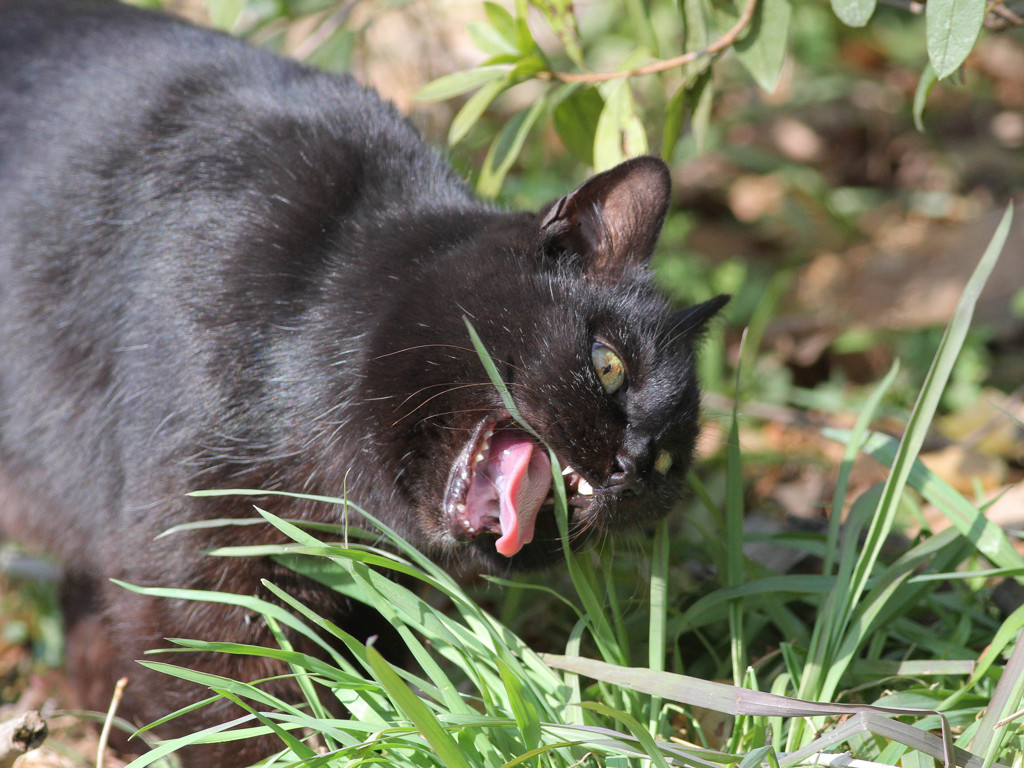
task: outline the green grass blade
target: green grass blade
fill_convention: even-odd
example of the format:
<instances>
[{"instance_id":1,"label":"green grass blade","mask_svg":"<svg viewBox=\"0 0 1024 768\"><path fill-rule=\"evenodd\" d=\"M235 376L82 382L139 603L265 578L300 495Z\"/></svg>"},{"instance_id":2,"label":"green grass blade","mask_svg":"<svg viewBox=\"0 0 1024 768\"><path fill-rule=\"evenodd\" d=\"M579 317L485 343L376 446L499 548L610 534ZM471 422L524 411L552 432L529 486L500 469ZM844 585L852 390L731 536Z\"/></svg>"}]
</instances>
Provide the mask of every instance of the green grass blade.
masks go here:
<instances>
[{"instance_id":1,"label":"green grass blade","mask_svg":"<svg viewBox=\"0 0 1024 768\"><path fill-rule=\"evenodd\" d=\"M583 740L571 740L567 741L560 741L543 745L527 751L509 761L502 763L499 768L514 768L523 764L530 763L536 758L544 756L547 753L584 745L587 743Z\"/></svg>"},{"instance_id":2,"label":"green grass blade","mask_svg":"<svg viewBox=\"0 0 1024 768\"><path fill-rule=\"evenodd\" d=\"M615 633L606 615L603 601L600 596L603 590L587 559L576 557L571 549L568 525L567 502L564 485L560 476L558 459L554 452L523 418L514 401L506 383L501 377L488 351L468 318L463 318L472 343L489 378L499 393L504 405L517 424L548 448L554 477L552 489L555 495L556 515L566 563L575 589L582 602L596 641L604 658L623 663L625 651L616 640Z\"/></svg>"},{"instance_id":3,"label":"green grass blade","mask_svg":"<svg viewBox=\"0 0 1024 768\"><path fill-rule=\"evenodd\" d=\"M983 513L946 482L929 470L919 460L912 463L907 482L945 515L958 532L973 543L979 552L1000 568L1015 569L1024 566L1024 559L1013 547L1004 531L996 524L986 519ZM890 465L894 462L898 448L898 443L887 435L875 433L869 436L862 447L863 452L884 464ZM828 429L823 431L826 436L841 441L847 440L849 432Z\"/></svg>"},{"instance_id":4,"label":"green grass blade","mask_svg":"<svg viewBox=\"0 0 1024 768\"><path fill-rule=\"evenodd\" d=\"M299 686L306 701L309 705L312 714L321 719L327 719L329 715L314 687L313 680L309 667L312 657L296 654L292 645L278 623L269 617L265 619L268 627L284 654L295 654L294 656L284 657L278 657L286 661ZM329 737L325 737L327 747L332 750L335 746ZM324 666L330 669L330 664Z\"/></svg>"},{"instance_id":5,"label":"green grass blade","mask_svg":"<svg viewBox=\"0 0 1024 768\"><path fill-rule=\"evenodd\" d=\"M518 425L539 441L543 442L540 437L521 415L513 399L506 383L502 378L495 365L488 351L468 318L463 318L465 324L474 348L481 361L490 380L497 390L506 408Z\"/></svg>"},{"instance_id":6,"label":"green grass blade","mask_svg":"<svg viewBox=\"0 0 1024 768\"><path fill-rule=\"evenodd\" d=\"M499 659L498 664L499 673L507 695L509 704L527 749L534 750L540 745L541 731L540 721L536 707L527 697L522 681L509 666L505 664Z\"/></svg>"},{"instance_id":7,"label":"green grass blade","mask_svg":"<svg viewBox=\"0 0 1024 768\"><path fill-rule=\"evenodd\" d=\"M142 587L111 578L111 582L142 595L153 597L225 604L273 618L303 636L309 638L330 654L332 648L312 628L281 607L253 596L204 590L181 589L150 587Z\"/></svg>"},{"instance_id":8,"label":"green grass blade","mask_svg":"<svg viewBox=\"0 0 1024 768\"><path fill-rule=\"evenodd\" d=\"M649 593L648 647L648 667L657 670L664 670L666 656L668 596L669 544L668 520L663 518L657 525L654 534L650 564L651 572L651 583ZM657 733L660 719L661 702L659 698L652 696L648 713L648 727L651 733Z\"/></svg>"},{"instance_id":9,"label":"green grass blade","mask_svg":"<svg viewBox=\"0 0 1024 768\"><path fill-rule=\"evenodd\" d=\"M832 728L819 739L782 759L784 765L798 762L828 746L846 741L852 733L865 731L891 739L944 760L948 764L968 765L972 768L982 768L982 759L954 747L948 720L935 709L895 707L862 704L824 703L802 700L681 675L644 669L620 667L591 659L553 656L547 655L544 659L553 666L689 705L702 707L726 714L797 718L845 715L855 715L839 726ZM890 719L894 716L937 717L941 731L940 738L921 728Z\"/></svg>"},{"instance_id":10,"label":"green grass blade","mask_svg":"<svg viewBox=\"0 0 1024 768\"><path fill-rule=\"evenodd\" d=\"M883 544L891 529L901 497L966 336L980 292L992 271L1006 240L1012 220L1012 207L1008 207L994 235L967 284L940 344L891 465L891 470L882 490L876 513L868 528L865 540L855 560L841 563L837 581L836 610L823 618L837 622L831 634L832 643L820 652L818 662L821 668L830 670L828 675L814 691L801 686L801 695L817 699L831 700L835 693L833 686L852 659L851 655L839 656L839 648L859 647L865 638L861 635L848 637L856 606L865 590ZM786 751L793 751L805 743L808 731L805 723L798 720L791 729Z\"/></svg>"},{"instance_id":11,"label":"green grass blade","mask_svg":"<svg viewBox=\"0 0 1024 768\"><path fill-rule=\"evenodd\" d=\"M600 726L556 724L546 723L544 727L546 731L566 740L582 736L586 738L580 747L592 752L603 752L611 755L634 756L645 758L646 754L638 740L629 735ZM742 757L710 750L660 741L655 741L655 745L660 752L673 758L678 765L689 766L696 768L720 768L723 764L728 765L738 763ZM611 766L613 757L598 765ZM568 768L580 765L580 761L573 761ZM613 765L623 765L617 762Z\"/></svg>"},{"instance_id":12,"label":"green grass blade","mask_svg":"<svg viewBox=\"0 0 1024 768\"><path fill-rule=\"evenodd\" d=\"M1015 721L998 724L1017 710L1024 695L1024 639L1018 637L1009 659L1003 670L998 683L980 724L976 735L971 744L973 750L984 754L986 768L993 764L1003 744L1015 728L1019 727Z\"/></svg>"},{"instance_id":13,"label":"green grass blade","mask_svg":"<svg viewBox=\"0 0 1024 768\"><path fill-rule=\"evenodd\" d=\"M606 717L623 723L640 744L653 765L659 768L668 768L668 764L651 734L638 720L627 713L612 708L604 704L596 702L584 702L581 706L588 710L596 712Z\"/></svg>"},{"instance_id":14,"label":"green grass blade","mask_svg":"<svg viewBox=\"0 0 1024 768\"><path fill-rule=\"evenodd\" d=\"M830 514L822 573L832 574L835 567L835 556L839 549L839 538L850 475L864 438L883 398L894 382L899 371L899 362L895 360L880 384L874 388L864 405L860 410L843 455L833 497L833 502Z\"/></svg>"},{"instance_id":15,"label":"green grass blade","mask_svg":"<svg viewBox=\"0 0 1024 768\"><path fill-rule=\"evenodd\" d=\"M203 742L208 737L228 731L233 731L239 725L253 720L252 715L247 715L176 739L163 741L159 745L136 758L129 763L125 768L145 768L175 752L185 746ZM259 732L265 732L264 728L259 728ZM248 733L249 737L254 734Z\"/></svg>"},{"instance_id":16,"label":"green grass blade","mask_svg":"<svg viewBox=\"0 0 1024 768\"><path fill-rule=\"evenodd\" d=\"M330 684L359 688L366 687L366 681L360 676L342 671L336 665L323 661L319 658L289 649L277 649L254 645L230 642L202 641L171 637L170 641L182 647L167 650L172 653L176 651L181 652L195 651L210 652L243 656L259 656L275 660L299 669L306 674L312 673Z\"/></svg>"},{"instance_id":17,"label":"green grass blade","mask_svg":"<svg viewBox=\"0 0 1024 768\"><path fill-rule=\"evenodd\" d=\"M138 663L150 669L209 688L218 692L227 692L246 699L258 702L266 707L293 714L299 714L300 710L293 705L261 689L254 684L247 683L185 667L154 661L139 661ZM272 679L281 679L292 676L287 675ZM252 681L256 683L263 681Z\"/></svg>"},{"instance_id":18,"label":"green grass blade","mask_svg":"<svg viewBox=\"0 0 1024 768\"><path fill-rule=\"evenodd\" d=\"M1024 605L1011 613L1004 621L978 659L975 667L966 683L940 704L937 708L941 710L948 710L956 705L983 677L987 675L995 663L1000 659L1003 652L1008 645L1016 640L1024 628Z\"/></svg>"},{"instance_id":19,"label":"green grass blade","mask_svg":"<svg viewBox=\"0 0 1024 768\"><path fill-rule=\"evenodd\" d=\"M225 698L231 701L237 706L253 716L266 728L280 739L291 752L303 761L313 758L317 754L310 747L294 736L287 730L266 716L255 710L239 697L224 691L217 691L223 694Z\"/></svg>"},{"instance_id":20,"label":"green grass blade","mask_svg":"<svg viewBox=\"0 0 1024 768\"><path fill-rule=\"evenodd\" d=\"M726 562L725 583L726 587L735 588L742 584L746 576L746 560L743 550L743 522L744 516L742 460L739 442L738 396L733 402L731 422L727 445L726 468L727 486L726 490L725 527ZM743 603L741 597L729 601L730 650L734 685L741 685L746 668ZM738 393L746 336L745 331L739 353L741 363L737 366L735 386Z\"/></svg>"},{"instance_id":21,"label":"green grass blade","mask_svg":"<svg viewBox=\"0 0 1024 768\"><path fill-rule=\"evenodd\" d=\"M402 680L391 665L371 645L367 650L367 659L374 671L376 678L387 691L396 705L415 726L435 751L441 762L447 768L472 768L460 746L425 704Z\"/></svg>"}]
</instances>

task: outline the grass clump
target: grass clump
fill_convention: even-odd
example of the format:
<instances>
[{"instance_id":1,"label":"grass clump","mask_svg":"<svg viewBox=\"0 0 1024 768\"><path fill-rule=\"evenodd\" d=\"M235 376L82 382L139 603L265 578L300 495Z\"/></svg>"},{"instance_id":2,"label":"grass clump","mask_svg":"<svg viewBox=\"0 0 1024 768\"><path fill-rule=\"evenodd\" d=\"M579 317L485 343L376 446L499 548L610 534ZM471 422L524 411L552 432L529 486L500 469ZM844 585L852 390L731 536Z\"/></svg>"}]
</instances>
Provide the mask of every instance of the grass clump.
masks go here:
<instances>
[{"instance_id":1,"label":"grass clump","mask_svg":"<svg viewBox=\"0 0 1024 768\"><path fill-rule=\"evenodd\" d=\"M282 749L266 766L386 765L509 768L516 766L793 766L798 765L1021 766L1024 741L1020 709L1024 686L1024 606L1002 617L985 607L992 577L1024 578L1024 561L1005 532L985 519L984 509L943 482L916 459L965 336L980 289L997 258L1010 224L1008 212L979 265L940 346L903 436L899 441L869 430L876 408L896 375L895 368L877 387L852 430L827 432L846 446L828 532L784 541L821 557L820 572L782 575L768 572L744 556L742 469L735 412L727 456L727 491L720 505L695 476L691 481L710 519L706 545L723 587L683 604L672 593L684 542L666 521L659 525L641 567L635 553L564 551L572 597L545 586L493 582L560 605L570 619L560 654L539 655L511 629L484 610L454 579L380 523L373 534L285 520L261 511L261 519L288 536L289 544L219 549L212 556L273 558L378 610L401 635L416 665L401 669L274 585L266 582L267 598L181 590L130 588L152 596L235 602L262 615L279 639L278 649L177 639L183 649L269 656L287 664L308 700L301 706L273 699L254 682L217 678L159 661L147 665L210 687L211 698L228 697L248 713L235 721L163 745L133 762L129 768L148 766L184 744L278 734ZM895 558L882 554L899 507L927 499L952 525L939 533L925 529ZM847 486L853 459L864 452L891 468L886 481L849 500ZM648 578L642 599L630 599L614 576L631 556ZM323 651L323 660L294 651L283 628L314 641ZM351 714L343 720L330 716L319 700L334 696ZM707 678L731 678L731 685L681 674L688 663ZM446 611L424 597L423 585L447 601ZM566 533L565 499L557 499L562 533ZM721 713L716 731L707 712Z\"/></svg>"}]
</instances>

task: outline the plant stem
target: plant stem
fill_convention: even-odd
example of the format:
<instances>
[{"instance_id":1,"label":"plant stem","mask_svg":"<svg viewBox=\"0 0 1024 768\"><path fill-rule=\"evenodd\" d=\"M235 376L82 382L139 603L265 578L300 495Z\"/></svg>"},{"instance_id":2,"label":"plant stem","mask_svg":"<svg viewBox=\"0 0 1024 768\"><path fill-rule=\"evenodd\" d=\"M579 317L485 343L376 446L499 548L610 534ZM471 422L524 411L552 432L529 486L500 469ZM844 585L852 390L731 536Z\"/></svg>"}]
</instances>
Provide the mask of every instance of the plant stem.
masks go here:
<instances>
[{"instance_id":1,"label":"plant stem","mask_svg":"<svg viewBox=\"0 0 1024 768\"><path fill-rule=\"evenodd\" d=\"M758 0L748 0L747 4L734 26L717 40L703 49L686 53L676 57L623 71L600 73L571 73L555 71L545 71L537 73L537 79L546 80L556 80L567 83L595 83L656 73L683 66L703 57L716 55L734 44L750 23L756 10Z\"/></svg>"}]
</instances>

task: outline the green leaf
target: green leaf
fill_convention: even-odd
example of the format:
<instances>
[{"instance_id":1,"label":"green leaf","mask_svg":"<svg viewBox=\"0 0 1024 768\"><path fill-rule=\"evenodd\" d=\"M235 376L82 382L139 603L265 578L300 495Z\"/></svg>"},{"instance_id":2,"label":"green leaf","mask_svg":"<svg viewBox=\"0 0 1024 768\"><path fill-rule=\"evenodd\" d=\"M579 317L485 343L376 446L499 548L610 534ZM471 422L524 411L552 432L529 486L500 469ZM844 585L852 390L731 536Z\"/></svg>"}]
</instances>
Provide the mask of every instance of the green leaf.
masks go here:
<instances>
[{"instance_id":1,"label":"green leaf","mask_svg":"<svg viewBox=\"0 0 1024 768\"><path fill-rule=\"evenodd\" d=\"M538 47L529 28L527 19L528 7L526 0L516 0L515 5L515 16L513 20L514 35L517 48L525 55L533 55L538 51Z\"/></svg>"},{"instance_id":2,"label":"green leaf","mask_svg":"<svg viewBox=\"0 0 1024 768\"><path fill-rule=\"evenodd\" d=\"M636 113L629 81L624 79L610 84L605 94L606 101L595 130L593 164L595 170L600 171L608 169L630 157L647 153L646 132Z\"/></svg>"},{"instance_id":3,"label":"green leaf","mask_svg":"<svg viewBox=\"0 0 1024 768\"><path fill-rule=\"evenodd\" d=\"M986 0L929 0L925 7L926 11L926 34L929 59L939 79L943 79L958 69L974 46L982 26L986 10Z\"/></svg>"},{"instance_id":4,"label":"green leaf","mask_svg":"<svg viewBox=\"0 0 1024 768\"><path fill-rule=\"evenodd\" d=\"M606 91L604 106L595 129L593 158L591 163L595 170L602 171L614 166L626 159L622 146L621 126L624 121L624 114L628 108L625 103L629 100L628 84L624 79L613 83Z\"/></svg>"},{"instance_id":5,"label":"green leaf","mask_svg":"<svg viewBox=\"0 0 1024 768\"><path fill-rule=\"evenodd\" d=\"M501 92L508 87L508 81L504 79L488 82L469 98L456 115L449 128L448 143L452 145L460 142L479 119L487 108Z\"/></svg>"},{"instance_id":6,"label":"green leaf","mask_svg":"<svg viewBox=\"0 0 1024 768\"><path fill-rule=\"evenodd\" d=\"M511 13L502 6L494 2L484 2L484 11L488 20L495 31L504 40L515 50L518 50L515 44L516 42L515 20Z\"/></svg>"},{"instance_id":7,"label":"green leaf","mask_svg":"<svg viewBox=\"0 0 1024 768\"><path fill-rule=\"evenodd\" d=\"M605 611L605 605L597 587L597 582L588 558L576 557L570 545L569 526L565 485L556 479L553 488L555 498L556 520L567 566L575 588L584 608L586 616L578 625L581 631L585 628L590 630L598 646L606 658L621 656L624 649L614 643L612 630ZM524 420L511 396L508 386L503 380L485 346L468 318L464 319L471 341L490 380L499 393L503 403L516 423L540 442L544 442L531 425ZM548 445L553 473L558 474L558 458ZM578 694L578 680L572 686Z\"/></svg>"},{"instance_id":8,"label":"green leaf","mask_svg":"<svg viewBox=\"0 0 1024 768\"><path fill-rule=\"evenodd\" d=\"M546 66L544 61L538 54L524 57L515 64L509 76L510 80L516 83L529 79L538 73L544 70Z\"/></svg>"},{"instance_id":9,"label":"green leaf","mask_svg":"<svg viewBox=\"0 0 1024 768\"><path fill-rule=\"evenodd\" d=\"M509 120L492 143L485 158L477 185L477 192L485 197L495 197L500 191L504 178L521 151L527 135L544 109L546 102L545 98L540 98L530 107L519 112Z\"/></svg>"},{"instance_id":10,"label":"green leaf","mask_svg":"<svg viewBox=\"0 0 1024 768\"><path fill-rule=\"evenodd\" d=\"M625 0L625 11L630 19L634 32L636 43L650 51L653 56L657 57L659 49L657 37L655 33L650 4L647 0Z\"/></svg>"},{"instance_id":11,"label":"green leaf","mask_svg":"<svg viewBox=\"0 0 1024 768\"><path fill-rule=\"evenodd\" d=\"M843 518L843 507L846 502L850 476L861 444L882 399L891 387L899 371L899 361L894 361L889 371L882 381L871 393L861 409L851 433L853 439L844 452L834 492L833 504L826 539L826 551L821 573L831 576L834 571L836 553L840 551L840 537ZM831 626L831 622L819 620L815 626L809 657L814 664L823 661L818 654L823 653L823 648L818 646L816 641L820 630ZM824 645L829 648L833 643L832 638L826 638ZM801 676L801 685L804 685L808 674Z\"/></svg>"},{"instance_id":12,"label":"green leaf","mask_svg":"<svg viewBox=\"0 0 1024 768\"><path fill-rule=\"evenodd\" d=\"M843 23L853 27L864 27L873 14L876 6L876 0L832 0L832 8L836 15Z\"/></svg>"},{"instance_id":13,"label":"green leaf","mask_svg":"<svg viewBox=\"0 0 1024 768\"><path fill-rule=\"evenodd\" d=\"M492 25L482 22L470 22L466 27L467 35L472 43L482 52L491 56L511 55L519 58L519 52L517 48L503 37Z\"/></svg>"},{"instance_id":14,"label":"green leaf","mask_svg":"<svg viewBox=\"0 0 1024 768\"><path fill-rule=\"evenodd\" d=\"M576 67L585 71L587 67L579 40L579 32L575 12L573 0L530 0L530 4L539 11L558 40L563 47L565 53Z\"/></svg>"},{"instance_id":15,"label":"green leaf","mask_svg":"<svg viewBox=\"0 0 1024 768\"><path fill-rule=\"evenodd\" d=\"M686 114L687 96L689 89L688 84L683 84L673 95L666 106L666 118L663 133L661 152L661 157L666 163L670 163L676 146L681 134Z\"/></svg>"},{"instance_id":16,"label":"green leaf","mask_svg":"<svg viewBox=\"0 0 1024 768\"><path fill-rule=\"evenodd\" d=\"M553 121L555 129L566 148L579 160L589 165L593 162L595 130L604 106L604 101L596 88L592 87L581 88L574 87L569 95L559 101L553 111Z\"/></svg>"},{"instance_id":17,"label":"green leaf","mask_svg":"<svg viewBox=\"0 0 1024 768\"><path fill-rule=\"evenodd\" d=\"M705 49L710 42L710 36L708 20L709 5L703 0L679 0L683 26L683 36L684 50L689 53Z\"/></svg>"},{"instance_id":18,"label":"green leaf","mask_svg":"<svg viewBox=\"0 0 1024 768\"><path fill-rule=\"evenodd\" d=\"M481 67L449 74L441 77L427 84L414 95L415 99L422 101L441 101L473 90L489 82L506 77L510 69L506 64L497 66Z\"/></svg>"},{"instance_id":19,"label":"green leaf","mask_svg":"<svg viewBox=\"0 0 1024 768\"><path fill-rule=\"evenodd\" d=\"M750 27L747 32L734 46L739 61L763 91L770 93L774 91L785 60L791 16L791 0L761 0L756 9Z\"/></svg>"},{"instance_id":20,"label":"green leaf","mask_svg":"<svg viewBox=\"0 0 1024 768\"><path fill-rule=\"evenodd\" d=\"M245 7L245 0L208 0L207 5L211 23L216 28L225 31L230 31L237 22Z\"/></svg>"},{"instance_id":21,"label":"green leaf","mask_svg":"<svg viewBox=\"0 0 1024 768\"><path fill-rule=\"evenodd\" d=\"M691 127L698 153L706 150L710 128L712 108L714 99L714 82L709 68L694 84L691 90L695 104L692 115Z\"/></svg>"},{"instance_id":22,"label":"green leaf","mask_svg":"<svg viewBox=\"0 0 1024 768\"><path fill-rule=\"evenodd\" d=\"M623 144L627 157L634 157L647 154L649 150L646 130L640 117L636 112L631 97L630 102L631 111L623 126Z\"/></svg>"},{"instance_id":23,"label":"green leaf","mask_svg":"<svg viewBox=\"0 0 1024 768\"><path fill-rule=\"evenodd\" d=\"M310 64L334 72L343 72L351 68L352 55L357 37L351 29L344 27L338 27L325 41L318 45L305 61Z\"/></svg>"},{"instance_id":24,"label":"green leaf","mask_svg":"<svg viewBox=\"0 0 1024 768\"><path fill-rule=\"evenodd\" d=\"M935 84L938 80L938 75L930 62L926 63L915 92L913 103L913 117L915 126L920 132L924 132L923 113L930 93Z\"/></svg>"}]
</instances>

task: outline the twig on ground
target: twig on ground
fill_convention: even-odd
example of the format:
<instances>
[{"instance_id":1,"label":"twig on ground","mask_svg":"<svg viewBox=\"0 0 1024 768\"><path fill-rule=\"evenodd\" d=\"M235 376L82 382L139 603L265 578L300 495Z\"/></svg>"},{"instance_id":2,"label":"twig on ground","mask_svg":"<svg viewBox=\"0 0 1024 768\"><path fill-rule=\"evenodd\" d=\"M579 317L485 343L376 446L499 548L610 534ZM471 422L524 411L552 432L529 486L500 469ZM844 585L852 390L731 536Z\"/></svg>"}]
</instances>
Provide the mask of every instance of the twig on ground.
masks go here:
<instances>
[{"instance_id":1,"label":"twig on ground","mask_svg":"<svg viewBox=\"0 0 1024 768\"><path fill-rule=\"evenodd\" d=\"M128 683L128 677L122 677L117 682L112 696L110 705L101 732L99 742L97 749L96 768L103 768L104 760L104 756L112 723L122 697L124 689Z\"/></svg>"},{"instance_id":2,"label":"twig on ground","mask_svg":"<svg viewBox=\"0 0 1024 768\"><path fill-rule=\"evenodd\" d=\"M15 718L0 724L0 768L11 768L15 760L23 754L40 746L48 734L47 724L38 711L29 711Z\"/></svg>"}]
</instances>

